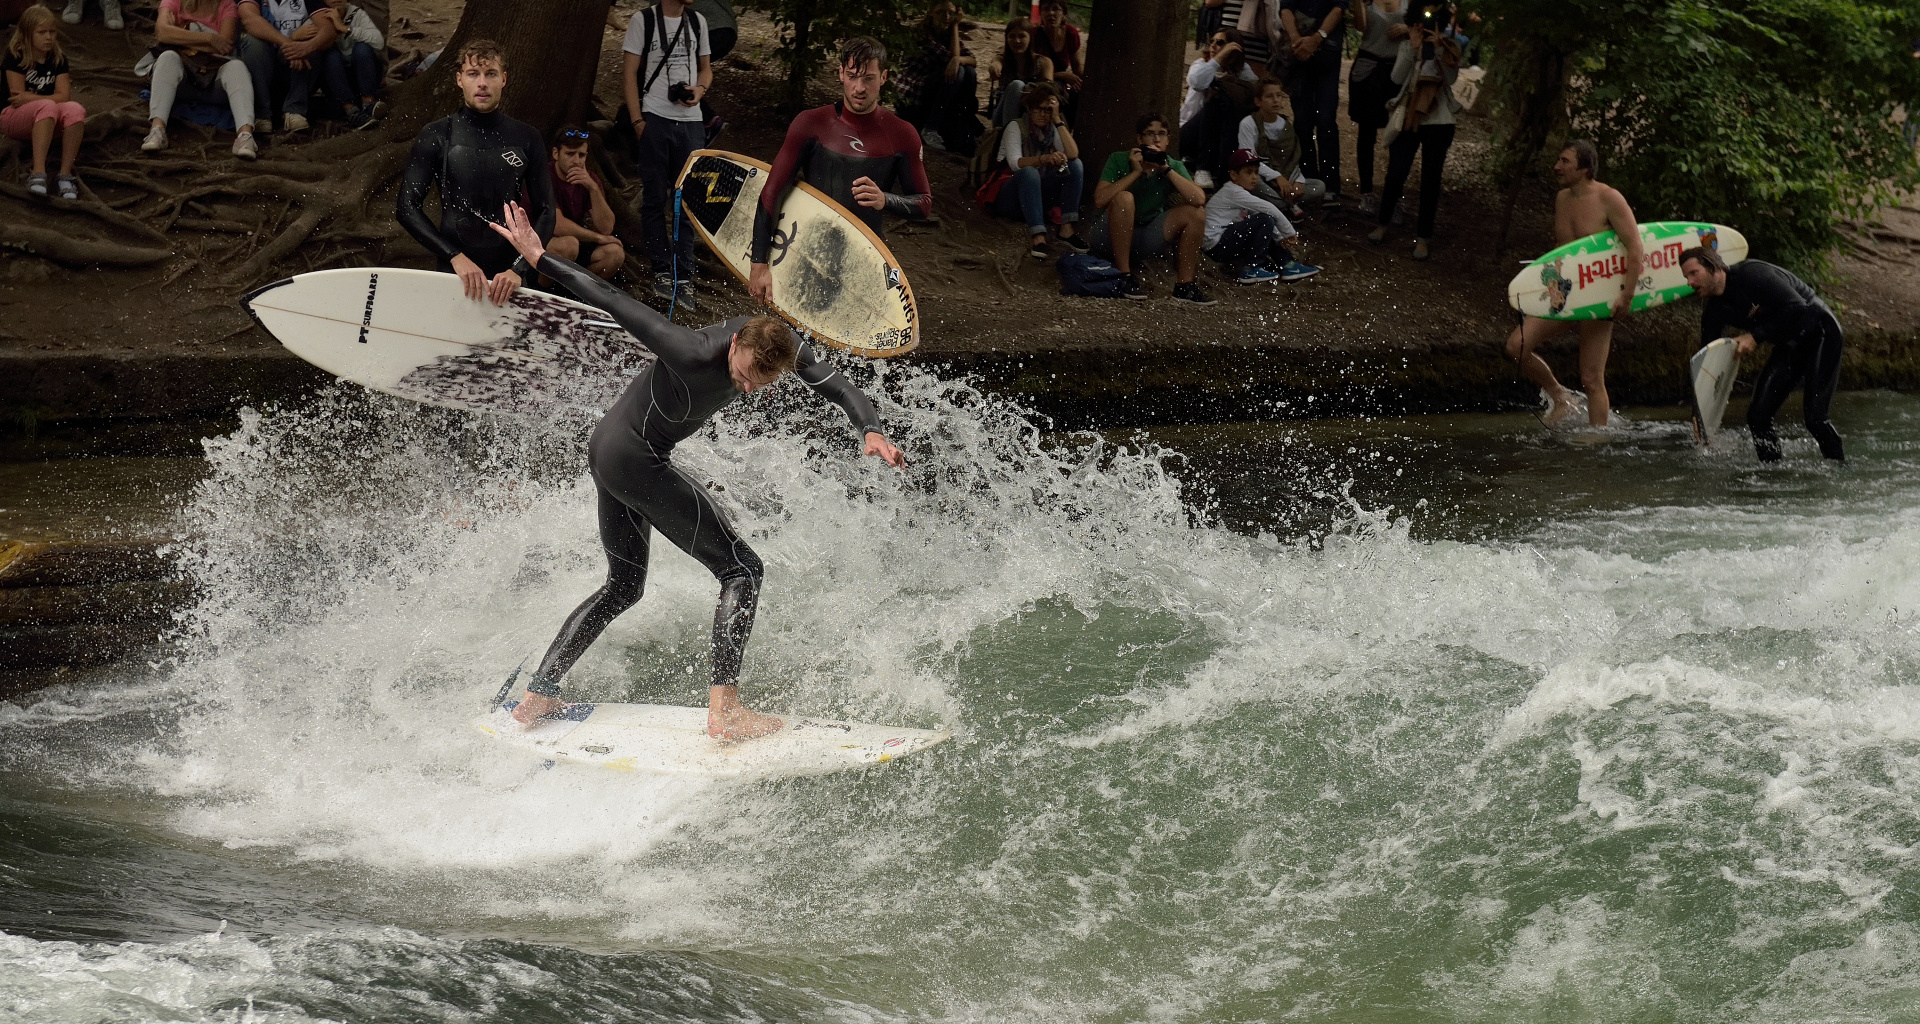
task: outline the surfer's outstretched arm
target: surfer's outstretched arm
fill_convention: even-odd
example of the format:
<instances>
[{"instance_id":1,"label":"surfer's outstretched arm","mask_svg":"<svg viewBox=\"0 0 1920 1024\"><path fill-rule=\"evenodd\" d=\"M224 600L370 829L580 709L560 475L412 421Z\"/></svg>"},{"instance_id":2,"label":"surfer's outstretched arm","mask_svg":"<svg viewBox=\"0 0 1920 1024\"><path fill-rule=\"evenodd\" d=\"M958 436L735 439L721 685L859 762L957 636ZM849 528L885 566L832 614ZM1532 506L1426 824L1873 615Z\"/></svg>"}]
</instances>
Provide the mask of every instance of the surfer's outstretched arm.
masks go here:
<instances>
[{"instance_id":1,"label":"surfer's outstretched arm","mask_svg":"<svg viewBox=\"0 0 1920 1024\"><path fill-rule=\"evenodd\" d=\"M540 272L562 284L579 299L604 311L662 360L677 367L684 367L699 357L702 337L691 329L673 323L652 308L613 287L601 278L572 262L547 253L525 211L516 203L508 203L503 213L506 225L490 225L494 230L510 240L523 257Z\"/></svg>"},{"instance_id":2,"label":"surfer's outstretched arm","mask_svg":"<svg viewBox=\"0 0 1920 1024\"><path fill-rule=\"evenodd\" d=\"M815 391L841 407L863 439L863 454L879 457L896 467L904 467L904 456L886 438L876 409L870 398L830 363L819 359L809 343L802 343L794 374Z\"/></svg>"}]
</instances>

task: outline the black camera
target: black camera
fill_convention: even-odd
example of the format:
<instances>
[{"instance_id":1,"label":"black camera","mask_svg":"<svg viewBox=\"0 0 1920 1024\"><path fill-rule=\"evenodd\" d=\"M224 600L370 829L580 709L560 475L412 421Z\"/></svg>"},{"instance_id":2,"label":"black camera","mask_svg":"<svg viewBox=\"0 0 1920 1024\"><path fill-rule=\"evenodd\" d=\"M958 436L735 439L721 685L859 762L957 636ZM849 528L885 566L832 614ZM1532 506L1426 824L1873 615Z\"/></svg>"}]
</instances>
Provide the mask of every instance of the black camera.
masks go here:
<instances>
[{"instance_id":1,"label":"black camera","mask_svg":"<svg viewBox=\"0 0 1920 1024\"><path fill-rule=\"evenodd\" d=\"M1141 154L1142 164L1155 165L1165 165L1168 159L1167 154L1162 151L1144 147Z\"/></svg>"},{"instance_id":2,"label":"black camera","mask_svg":"<svg viewBox=\"0 0 1920 1024\"><path fill-rule=\"evenodd\" d=\"M682 104L691 104L694 99L694 93L692 87L686 83L670 83L668 91L668 97L671 102Z\"/></svg>"},{"instance_id":3,"label":"black camera","mask_svg":"<svg viewBox=\"0 0 1920 1024\"><path fill-rule=\"evenodd\" d=\"M1407 10L1403 20L1409 26L1419 26L1430 32L1442 32L1450 28L1452 23L1452 13L1450 4L1431 0L1418 1Z\"/></svg>"}]
</instances>

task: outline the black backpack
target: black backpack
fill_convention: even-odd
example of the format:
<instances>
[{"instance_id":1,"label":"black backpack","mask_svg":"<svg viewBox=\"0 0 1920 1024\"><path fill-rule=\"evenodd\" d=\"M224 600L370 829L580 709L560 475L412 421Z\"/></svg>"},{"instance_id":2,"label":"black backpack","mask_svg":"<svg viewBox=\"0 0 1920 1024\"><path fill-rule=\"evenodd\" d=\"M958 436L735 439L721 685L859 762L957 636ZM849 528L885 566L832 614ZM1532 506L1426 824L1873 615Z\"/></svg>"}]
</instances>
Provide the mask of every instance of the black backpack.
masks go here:
<instances>
[{"instance_id":1,"label":"black backpack","mask_svg":"<svg viewBox=\"0 0 1920 1024\"><path fill-rule=\"evenodd\" d=\"M1106 260L1084 254L1070 253L1057 258L1056 269L1062 280L1061 295L1113 298L1121 296L1121 283L1125 275Z\"/></svg>"}]
</instances>

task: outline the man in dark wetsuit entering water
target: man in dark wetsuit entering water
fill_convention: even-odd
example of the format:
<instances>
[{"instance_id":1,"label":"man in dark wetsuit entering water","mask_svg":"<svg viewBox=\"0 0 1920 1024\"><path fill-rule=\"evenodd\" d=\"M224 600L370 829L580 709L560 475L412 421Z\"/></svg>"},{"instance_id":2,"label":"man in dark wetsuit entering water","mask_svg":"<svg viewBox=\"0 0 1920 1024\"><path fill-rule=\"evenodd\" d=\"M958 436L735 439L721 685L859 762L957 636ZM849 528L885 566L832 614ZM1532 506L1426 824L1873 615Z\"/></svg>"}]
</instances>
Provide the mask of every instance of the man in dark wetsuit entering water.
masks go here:
<instances>
[{"instance_id":1,"label":"man in dark wetsuit entering water","mask_svg":"<svg viewBox=\"0 0 1920 1024\"><path fill-rule=\"evenodd\" d=\"M912 124L879 106L880 91L887 81L887 51L883 44L869 37L854 37L841 46L839 74L844 99L834 104L805 111L792 123L762 191L755 218L750 254L749 293L762 304L770 300L772 284L770 268L776 233L782 233L775 214L796 174L859 218L879 237L884 237L882 211L914 219L924 219L932 213L932 197L922 158L922 142Z\"/></svg>"},{"instance_id":2,"label":"man in dark wetsuit entering water","mask_svg":"<svg viewBox=\"0 0 1920 1024\"><path fill-rule=\"evenodd\" d=\"M1772 426L1775 415L1795 386L1802 386L1805 423L1825 458L1844 462L1843 440L1827 415L1837 384L1844 341L1842 328L1830 309L1806 283L1782 267L1751 259L1730 267L1714 249L1696 246L1680 254L1680 265L1688 283L1705 299L1701 328L1702 345L1718 340L1730 326L1746 328L1735 340L1738 355L1751 353L1759 342L1772 345L1771 355L1756 382L1746 417L1760 461L1777 462L1783 457L1780 442Z\"/></svg>"},{"instance_id":3,"label":"man in dark wetsuit entering water","mask_svg":"<svg viewBox=\"0 0 1920 1024\"><path fill-rule=\"evenodd\" d=\"M504 304L518 286L532 278L532 271L492 229L492 220L507 201L526 202L535 230L543 241L552 237L556 207L547 162L548 148L533 127L504 115L499 109L507 79L504 50L492 41L474 40L463 46L456 61L456 78L464 97L461 111L424 127L413 145L396 205L396 216L404 228L439 260L438 270L459 275L468 298ZM437 179L442 210L441 223L434 226L422 209L429 188Z\"/></svg>"},{"instance_id":4,"label":"man in dark wetsuit entering water","mask_svg":"<svg viewBox=\"0 0 1920 1024\"><path fill-rule=\"evenodd\" d=\"M722 584L713 627L708 733L716 738L745 739L767 735L783 727L779 718L750 711L740 703L737 687L742 654L750 633L764 571L760 560L713 505L705 489L671 464L672 449L733 400L772 384L787 370L842 407L864 440L864 453L903 467L903 455L885 438L873 403L830 364L823 362L776 317L740 317L697 330L679 326L575 264L549 255L518 205L509 205L499 232L537 270L611 316L658 357L630 385L592 433L588 465L597 489L599 530L609 563L608 581L568 617L537 670L513 716L524 725L560 709L560 678L616 616L640 600L644 587L652 529L711 569Z\"/></svg>"}]
</instances>

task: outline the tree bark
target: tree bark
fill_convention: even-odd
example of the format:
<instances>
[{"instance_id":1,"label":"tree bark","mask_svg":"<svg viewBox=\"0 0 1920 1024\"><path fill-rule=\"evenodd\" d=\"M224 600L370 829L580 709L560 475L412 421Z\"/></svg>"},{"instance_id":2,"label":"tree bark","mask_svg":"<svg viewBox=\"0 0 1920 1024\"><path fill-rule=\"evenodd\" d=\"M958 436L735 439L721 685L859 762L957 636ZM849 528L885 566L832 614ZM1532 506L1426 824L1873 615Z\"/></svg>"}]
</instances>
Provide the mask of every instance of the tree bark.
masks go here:
<instances>
[{"instance_id":1,"label":"tree bark","mask_svg":"<svg viewBox=\"0 0 1920 1024\"><path fill-rule=\"evenodd\" d=\"M1502 41L1505 60L1497 60L1493 78L1508 120L1502 143L1495 150L1506 155L1495 167L1496 177L1507 180L1508 191L1494 250L1496 258L1504 251L1521 190L1534 169L1534 163L1556 129L1566 118L1566 88L1570 70L1567 54L1546 40L1532 36Z\"/></svg>"},{"instance_id":2,"label":"tree bark","mask_svg":"<svg viewBox=\"0 0 1920 1024\"><path fill-rule=\"evenodd\" d=\"M585 121L594 86L609 0L468 0L460 21L439 62L401 88L392 118L409 131L454 111L461 101L455 80L457 52L471 39L492 39L506 50L508 79L501 109L545 134L566 121Z\"/></svg>"},{"instance_id":3,"label":"tree bark","mask_svg":"<svg viewBox=\"0 0 1920 1024\"><path fill-rule=\"evenodd\" d=\"M790 68L783 103L788 110L797 110L805 103L805 90L812 60L809 50L810 43L812 8L811 2L802 5L794 11L792 49L795 55L794 62Z\"/></svg>"},{"instance_id":4,"label":"tree bark","mask_svg":"<svg viewBox=\"0 0 1920 1024\"><path fill-rule=\"evenodd\" d=\"M1189 8L1183 0L1097 0L1087 35L1087 82L1078 114L1079 143L1090 177L1096 177L1108 154L1134 146L1138 116L1153 110L1166 117L1169 130L1177 134L1177 115L1184 83L1184 57L1189 28Z\"/></svg>"}]
</instances>

